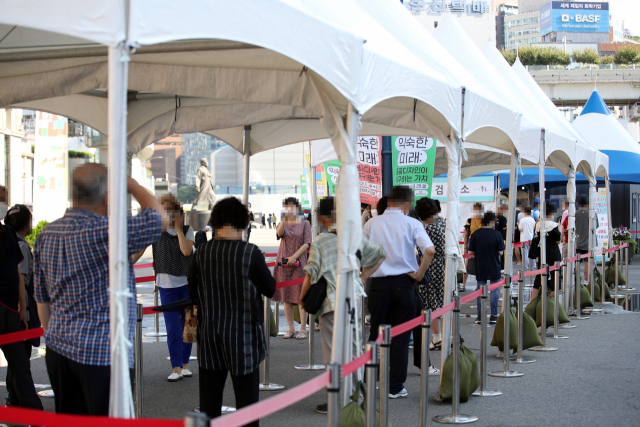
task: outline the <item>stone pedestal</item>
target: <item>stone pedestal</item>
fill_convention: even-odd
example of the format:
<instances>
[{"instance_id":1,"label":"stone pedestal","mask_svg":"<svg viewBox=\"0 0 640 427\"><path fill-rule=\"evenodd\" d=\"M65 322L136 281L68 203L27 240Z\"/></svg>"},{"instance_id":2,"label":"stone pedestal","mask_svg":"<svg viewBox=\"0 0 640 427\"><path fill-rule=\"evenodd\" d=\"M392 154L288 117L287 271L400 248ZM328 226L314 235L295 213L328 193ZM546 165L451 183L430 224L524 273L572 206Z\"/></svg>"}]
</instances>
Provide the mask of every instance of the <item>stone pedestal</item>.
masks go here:
<instances>
[{"instance_id":1,"label":"stone pedestal","mask_svg":"<svg viewBox=\"0 0 640 427\"><path fill-rule=\"evenodd\" d=\"M186 224L191 226L194 230L196 232L201 229L204 229L208 224L210 216L210 211L197 211L193 210L191 211L185 212L186 218Z\"/></svg>"}]
</instances>

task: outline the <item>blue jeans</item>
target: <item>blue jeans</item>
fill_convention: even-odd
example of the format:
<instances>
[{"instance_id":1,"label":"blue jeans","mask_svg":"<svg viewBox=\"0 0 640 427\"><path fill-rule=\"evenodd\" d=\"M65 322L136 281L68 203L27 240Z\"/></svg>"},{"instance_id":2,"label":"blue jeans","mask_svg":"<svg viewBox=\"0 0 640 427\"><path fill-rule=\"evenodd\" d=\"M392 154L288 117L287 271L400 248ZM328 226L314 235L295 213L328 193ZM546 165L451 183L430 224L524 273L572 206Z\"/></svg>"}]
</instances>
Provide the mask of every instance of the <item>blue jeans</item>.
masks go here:
<instances>
[{"instance_id":1,"label":"blue jeans","mask_svg":"<svg viewBox=\"0 0 640 427\"><path fill-rule=\"evenodd\" d=\"M175 310L168 312L163 312L167 334L167 341L172 368L180 367L181 368L189 362L192 348L192 343L183 343L183 335L185 320L185 311L176 312ZM188 285L175 288L159 288L161 304L168 304L189 297Z\"/></svg>"},{"instance_id":2,"label":"blue jeans","mask_svg":"<svg viewBox=\"0 0 640 427\"><path fill-rule=\"evenodd\" d=\"M491 316L497 316L497 312L499 297L499 288L490 291L490 296ZM481 301L481 297L477 297L477 307L478 317L482 316L481 315L481 307L482 303ZM477 281L477 286L476 290L480 289L482 285L486 285L487 281ZM492 284L500 281L502 279L498 279L492 280L489 282Z\"/></svg>"},{"instance_id":3,"label":"blue jeans","mask_svg":"<svg viewBox=\"0 0 640 427\"><path fill-rule=\"evenodd\" d=\"M531 259L529 259L529 252L530 246L526 245L522 247L522 256L523 268L526 270L533 270L537 267L536 266L535 260Z\"/></svg>"}]
</instances>

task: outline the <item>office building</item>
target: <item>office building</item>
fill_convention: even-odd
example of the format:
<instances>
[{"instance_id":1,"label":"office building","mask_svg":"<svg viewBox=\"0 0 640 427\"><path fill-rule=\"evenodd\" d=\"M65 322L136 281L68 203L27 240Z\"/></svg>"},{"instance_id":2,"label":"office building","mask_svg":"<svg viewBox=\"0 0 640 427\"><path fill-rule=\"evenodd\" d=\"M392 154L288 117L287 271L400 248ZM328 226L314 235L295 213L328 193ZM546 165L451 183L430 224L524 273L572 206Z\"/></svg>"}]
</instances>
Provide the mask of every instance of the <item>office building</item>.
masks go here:
<instances>
[{"instance_id":1,"label":"office building","mask_svg":"<svg viewBox=\"0 0 640 427\"><path fill-rule=\"evenodd\" d=\"M609 43L610 39L610 33L609 4L605 2L560 2L554 1L545 3L540 9L540 30L543 43L551 43L565 41L569 43ZM622 36L622 27L617 30Z\"/></svg>"},{"instance_id":2,"label":"office building","mask_svg":"<svg viewBox=\"0 0 640 427\"><path fill-rule=\"evenodd\" d=\"M540 11L535 11L523 12L519 9L517 14L506 16L504 18L504 46L506 50L513 50L520 46L529 46L533 44L540 43L541 39L540 32Z\"/></svg>"},{"instance_id":3,"label":"office building","mask_svg":"<svg viewBox=\"0 0 640 427\"><path fill-rule=\"evenodd\" d=\"M200 159L204 158L208 160L212 151L217 147L223 144L221 140L209 135L201 133L195 133L191 134L186 134L182 135L183 143L181 155L179 157L179 186L191 186L195 185L195 176L200 165Z\"/></svg>"},{"instance_id":4,"label":"office building","mask_svg":"<svg viewBox=\"0 0 640 427\"><path fill-rule=\"evenodd\" d=\"M499 49L503 49L505 46L505 18L513 15L517 15L519 8L517 3L512 3L510 4L504 3L497 6L496 19L496 45Z\"/></svg>"}]
</instances>

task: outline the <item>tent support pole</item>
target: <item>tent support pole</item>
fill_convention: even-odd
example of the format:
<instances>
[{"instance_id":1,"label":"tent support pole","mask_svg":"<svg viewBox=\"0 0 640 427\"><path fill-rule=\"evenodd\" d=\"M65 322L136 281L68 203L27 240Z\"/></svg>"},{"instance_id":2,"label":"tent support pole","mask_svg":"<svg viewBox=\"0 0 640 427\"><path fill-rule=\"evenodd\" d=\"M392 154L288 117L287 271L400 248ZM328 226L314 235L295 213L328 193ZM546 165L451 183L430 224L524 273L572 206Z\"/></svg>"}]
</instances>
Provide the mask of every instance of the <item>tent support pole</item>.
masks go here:
<instances>
[{"instance_id":1,"label":"tent support pole","mask_svg":"<svg viewBox=\"0 0 640 427\"><path fill-rule=\"evenodd\" d=\"M338 237L338 244L339 250L337 264L338 268L336 282L337 282L334 315L334 331L332 339L332 346L331 361L343 364L351 360L351 351L344 351L347 340L347 334L351 334L351 315L348 311L355 307L353 288L353 279L355 271L342 271L340 266L349 265L348 254L342 252L340 248L348 247L349 235L349 230L339 230ZM345 125L347 140L342 142L352 147L354 153L358 133L359 119L359 112L349 102L347 110L346 125ZM345 217L349 209L358 209L355 205L349 207L349 200L337 200L336 215L338 219ZM353 169L353 176L357 176L357 165L354 158L347 162L343 161L341 174L349 175L349 169ZM355 193L353 200L359 199L359 189L357 185L348 186L346 191ZM341 387L346 398L352 393L351 389L345 391L345 387ZM340 177L338 185L346 185ZM342 194L342 188L338 191Z\"/></svg>"},{"instance_id":2,"label":"tent support pole","mask_svg":"<svg viewBox=\"0 0 640 427\"><path fill-rule=\"evenodd\" d=\"M568 212L568 219L567 223L568 231L568 243L567 258L571 258L575 256L575 236L576 188L576 171L572 168L569 173L569 177L567 185L567 191L569 207ZM573 277L575 269L569 266L568 271L568 277L566 277L564 281L566 288L570 291L567 293L568 297L568 301L565 302L567 309L574 305L575 299L572 291L575 278Z\"/></svg>"},{"instance_id":3,"label":"tent support pole","mask_svg":"<svg viewBox=\"0 0 640 427\"><path fill-rule=\"evenodd\" d=\"M513 240L515 229L515 224L516 218L515 213L517 193L517 181L518 163L519 155L514 146L511 155L510 178L508 200L507 229L505 259L505 274L511 276L513 267L512 259L513 253Z\"/></svg>"},{"instance_id":4,"label":"tent support pole","mask_svg":"<svg viewBox=\"0 0 640 427\"><path fill-rule=\"evenodd\" d=\"M608 223L608 248L613 247L613 240L611 231L613 227L612 221L611 198L611 194L610 181L608 173L605 177L606 191L607 201Z\"/></svg>"},{"instance_id":5,"label":"tent support pole","mask_svg":"<svg viewBox=\"0 0 640 427\"><path fill-rule=\"evenodd\" d=\"M392 153L391 136L382 136L382 148L381 152L382 158L382 190L383 196L387 196L389 194L392 187ZM372 206L372 209L376 209L376 207Z\"/></svg>"},{"instance_id":6,"label":"tent support pole","mask_svg":"<svg viewBox=\"0 0 640 427\"><path fill-rule=\"evenodd\" d=\"M128 286L127 199L127 78L129 54L126 46L122 43L117 46L108 48L108 102L109 160L108 177L109 227L108 231L109 243L110 337L111 367L109 412L110 417L127 418L134 417L132 392L129 371L129 354L131 350L128 345L128 299L136 297L129 294Z\"/></svg>"},{"instance_id":7,"label":"tent support pole","mask_svg":"<svg viewBox=\"0 0 640 427\"><path fill-rule=\"evenodd\" d=\"M310 161L307 165L309 172L309 179L310 199L311 223L312 239L314 240L318 233L318 228L316 212L317 196L316 170L316 166L312 166L313 160L313 150L311 141L309 141L309 157Z\"/></svg>"},{"instance_id":8,"label":"tent support pole","mask_svg":"<svg viewBox=\"0 0 640 427\"><path fill-rule=\"evenodd\" d=\"M244 139L243 146L244 144L243 157L243 194L242 203L248 207L250 190L249 183L250 155L250 139L251 125L244 126ZM249 235L248 228L244 233L244 240L248 242Z\"/></svg>"}]
</instances>

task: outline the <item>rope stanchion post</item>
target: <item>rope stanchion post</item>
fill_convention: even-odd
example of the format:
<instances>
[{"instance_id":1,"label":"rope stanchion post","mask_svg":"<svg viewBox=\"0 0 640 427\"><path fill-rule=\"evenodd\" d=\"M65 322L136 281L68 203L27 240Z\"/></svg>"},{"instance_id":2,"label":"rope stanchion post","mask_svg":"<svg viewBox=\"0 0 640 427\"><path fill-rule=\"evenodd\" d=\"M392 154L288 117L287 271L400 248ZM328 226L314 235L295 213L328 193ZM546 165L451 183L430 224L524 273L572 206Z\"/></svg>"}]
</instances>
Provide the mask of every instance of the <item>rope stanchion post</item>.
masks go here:
<instances>
[{"instance_id":1,"label":"rope stanchion post","mask_svg":"<svg viewBox=\"0 0 640 427\"><path fill-rule=\"evenodd\" d=\"M143 410L143 378L142 355L142 330L143 308L142 304L137 304L137 318L134 341L134 361L135 383L135 408L136 418L141 418Z\"/></svg>"},{"instance_id":2,"label":"rope stanchion post","mask_svg":"<svg viewBox=\"0 0 640 427\"><path fill-rule=\"evenodd\" d=\"M380 358L379 393L379 405L380 409L379 414L380 426L388 426L388 409L389 393L391 344L391 325L380 325L379 330L379 335L382 336L382 341L380 345Z\"/></svg>"},{"instance_id":3,"label":"rope stanchion post","mask_svg":"<svg viewBox=\"0 0 640 427\"><path fill-rule=\"evenodd\" d=\"M164 337L168 335L165 333L161 333L159 329L159 313L154 313L154 332L148 333L144 335L147 337ZM159 298L158 296L159 292L159 288L156 286L154 286L154 306L158 307L159 303Z\"/></svg>"},{"instance_id":4,"label":"rope stanchion post","mask_svg":"<svg viewBox=\"0 0 640 427\"><path fill-rule=\"evenodd\" d=\"M524 374L519 372L510 370L510 324L508 315L510 310L510 288L511 278L509 274L505 274L505 283L503 286L503 303L504 311L503 309L504 317L504 333L503 356L503 363L504 369L501 371L489 373L489 376L507 378L524 376Z\"/></svg>"},{"instance_id":5,"label":"rope stanchion post","mask_svg":"<svg viewBox=\"0 0 640 427\"><path fill-rule=\"evenodd\" d=\"M258 386L260 391L271 391L280 390L286 387L278 384L270 383L269 378L269 371L270 349L270 324L269 317L270 299L264 296L264 326L265 336L267 355L262 363L263 377L262 383Z\"/></svg>"},{"instance_id":6,"label":"rope stanchion post","mask_svg":"<svg viewBox=\"0 0 640 427\"><path fill-rule=\"evenodd\" d=\"M542 304L541 311L541 336L542 346L534 347L529 350L534 351L554 351L559 350L554 347L550 347L546 345L546 332L547 326L546 322L547 304L547 282L549 275L549 266L545 264L541 280L541 291L540 295L541 299L540 304Z\"/></svg>"},{"instance_id":7,"label":"rope stanchion post","mask_svg":"<svg viewBox=\"0 0 640 427\"><path fill-rule=\"evenodd\" d=\"M523 356L524 319L524 297L525 275L524 267L522 267L520 271L520 276L518 282L517 314L518 322L518 334L517 351L515 357L511 355L510 362L518 364L531 363L535 362L535 359Z\"/></svg>"},{"instance_id":8,"label":"rope stanchion post","mask_svg":"<svg viewBox=\"0 0 640 427\"><path fill-rule=\"evenodd\" d=\"M603 245L603 247L601 253L602 253L601 272L601 303L604 304L613 304L609 301L605 301L605 294L606 296L605 290L605 286L608 286L606 282L605 271L605 266L606 252ZM597 262L596 265L597 267Z\"/></svg>"},{"instance_id":9,"label":"rope stanchion post","mask_svg":"<svg viewBox=\"0 0 640 427\"><path fill-rule=\"evenodd\" d=\"M327 369L330 373L330 382L327 386L327 398L328 406L327 427L340 426L340 409L341 411L340 399L341 365L336 362L330 362L327 367Z\"/></svg>"},{"instance_id":10,"label":"rope stanchion post","mask_svg":"<svg viewBox=\"0 0 640 427\"><path fill-rule=\"evenodd\" d=\"M575 293L575 310L574 315L575 320L584 320L589 319L589 316L582 316L581 299L581 289L580 270L579 272L580 266L580 262L576 261L574 264Z\"/></svg>"},{"instance_id":11,"label":"rope stanchion post","mask_svg":"<svg viewBox=\"0 0 640 427\"><path fill-rule=\"evenodd\" d=\"M460 313L460 297L456 294L454 297L455 303L455 307L453 311L453 334L454 338L453 359L453 364L454 368L452 381L453 383L452 410L452 414L443 415L439 415L433 418L434 421L446 424L464 424L477 421L478 417L459 414L460 394L460 323L459 319ZM386 423L381 425L386 427Z\"/></svg>"},{"instance_id":12,"label":"rope stanchion post","mask_svg":"<svg viewBox=\"0 0 640 427\"><path fill-rule=\"evenodd\" d=\"M560 281L559 283L560 273L561 267L559 262L555 262L556 270L554 271L555 277L554 307L554 316L553 335L549 338L558 339L566 339L570 337L558 334L558 330L559 326L559 300L558 296L560 292L559 289Z\"/></svg>"},{"instance_id":13,"label":"rope stanchion post","mask_svg":"<svg viewBox=\"0 0 640 427\"><path fill-rule=\"evenodd\" d=\"M427 411L428 405L428 392L429 370L429 361L430 333L432 313L430 309L424 310L421 313L425 316L425 320L422 325L422 338L421 361L420 396L419 419L420 420L419 427L427 427L428 417Z\"/></svg>"},{"instance_id":14,"label":"rope stanchion post","mask_svg":"<svg viewBox=\"0 0 640 427\"><path fill-rule=\"evenodd\" d=\"M279 324L280 316L279 302L276 301L274 304L274 314L276 331L278 331L277 336L284 336L286 332L280 332Z\"/></svg>"},{"instance_id":15,"label":"rope stanchion post","mask_svg":"<svg viewBox=\"0 0 640 427\"><path fill-rule=\"evenodd\" d=\"M574 300L571 296L571 292L572 286L569 284L570 280L570 265L569 258L564 262L562 274L563 273L562 287L563 291L563 306L567 315L573 314L573 307L572 307ZM568 323L556 325L558 329L573 329L577 326Z\"/></svg>"},{"instance_id":16,"label":"rope stanchion post","mask_svg":"<svg viewBox=\"0 0 640 427\"><path fill-rule=\"evenodd\" d=\"M366 297L362 296L360 302L360 327L362 343L362 348L364 348L366 344L366 338L365 329L366 317L365 302L365 298Z\"/></svg>"},{"instance_id":17,"label":"rope stanchion post","mask_svg":"<svg viewBox=\"0 0 640 427\"><path fill-rule=\"evenodd\" d=\"M309 313L309 332L308 336L309 348L308 365L302 365L293 367L298 370L325 370L325 365L316 365L314 360L315 334L315 315ZM303 319L300 320L303 321Z\"/></svg>"},{"instance_id":18,"label":"rope stanchion post","mask_svg":"<svg viewBox=\"0 0 640 427\"><path fill-rule=\"evenodd\" d=\"M588 266L589 280L589 284L591 291L590 293L592 301L594 305L593 307L588 307L584 309L585 312L589 312L592 315L603 310L595 308L595 277L594 270L596 263L596 259L595 250L591 250L590 256L587 260Z\"/></svg>"},{"instance_id":19,"label":"rope stanchion post","mask_svg":"<svg viewBox=\"0 0 640 427\"><path fill-rule=\"evenodd\" d=\"M619 288L619 274L618 270L620 265L619 262L620 254L621 250L620 247L616 247L616 249L614 252L615 262L613 265L615 269L615 286L614 293L613 297L616 305L618 305L618 300L625 297L624 295L620 295L618 294Z\"/></svg>"},{"instance_id":20,"label":"rope stanchion post","mask_svg":"<svg viewBox=\"0 0 640 427\"><path fill-rule=\"evenodd\" d=\"M487 343L488 339L487 326L487 308L488 290L488 286L486 283L482 285L481 308L481 340L480 355L481 359L480 364L480 389L471 394L474 396L488 397L493 396L498 396L503 393L499 391L493 391L487 390L486 384L487 370Z\"/></svg>"},{"instance_id":21,"label":"rope stanchion post","mask_svg":"<svg viewBox=\"0 0 640 427\"><path fill-rule=\"evenodd\" d=\"M368 342L366 346L365 352L371 351L371 358L365 366L366 384L366 388L367 392L366 397L366 427L376 427L377 418L376 415L376 386L378 377L379 361L379 353L380 349L378 343L374 342Z\"/></svg>"},{"instance_id":22,"label":"rope stanchion post","mask_svg":"<svg viewBox=\"0 0 640 427\"><path fill-rule=\"evenodd\" d=\"M191 412L186 415L185 420L184 427L209 427L211 419L204 413L196 412Z\"/></svg>"}]
</instances>

